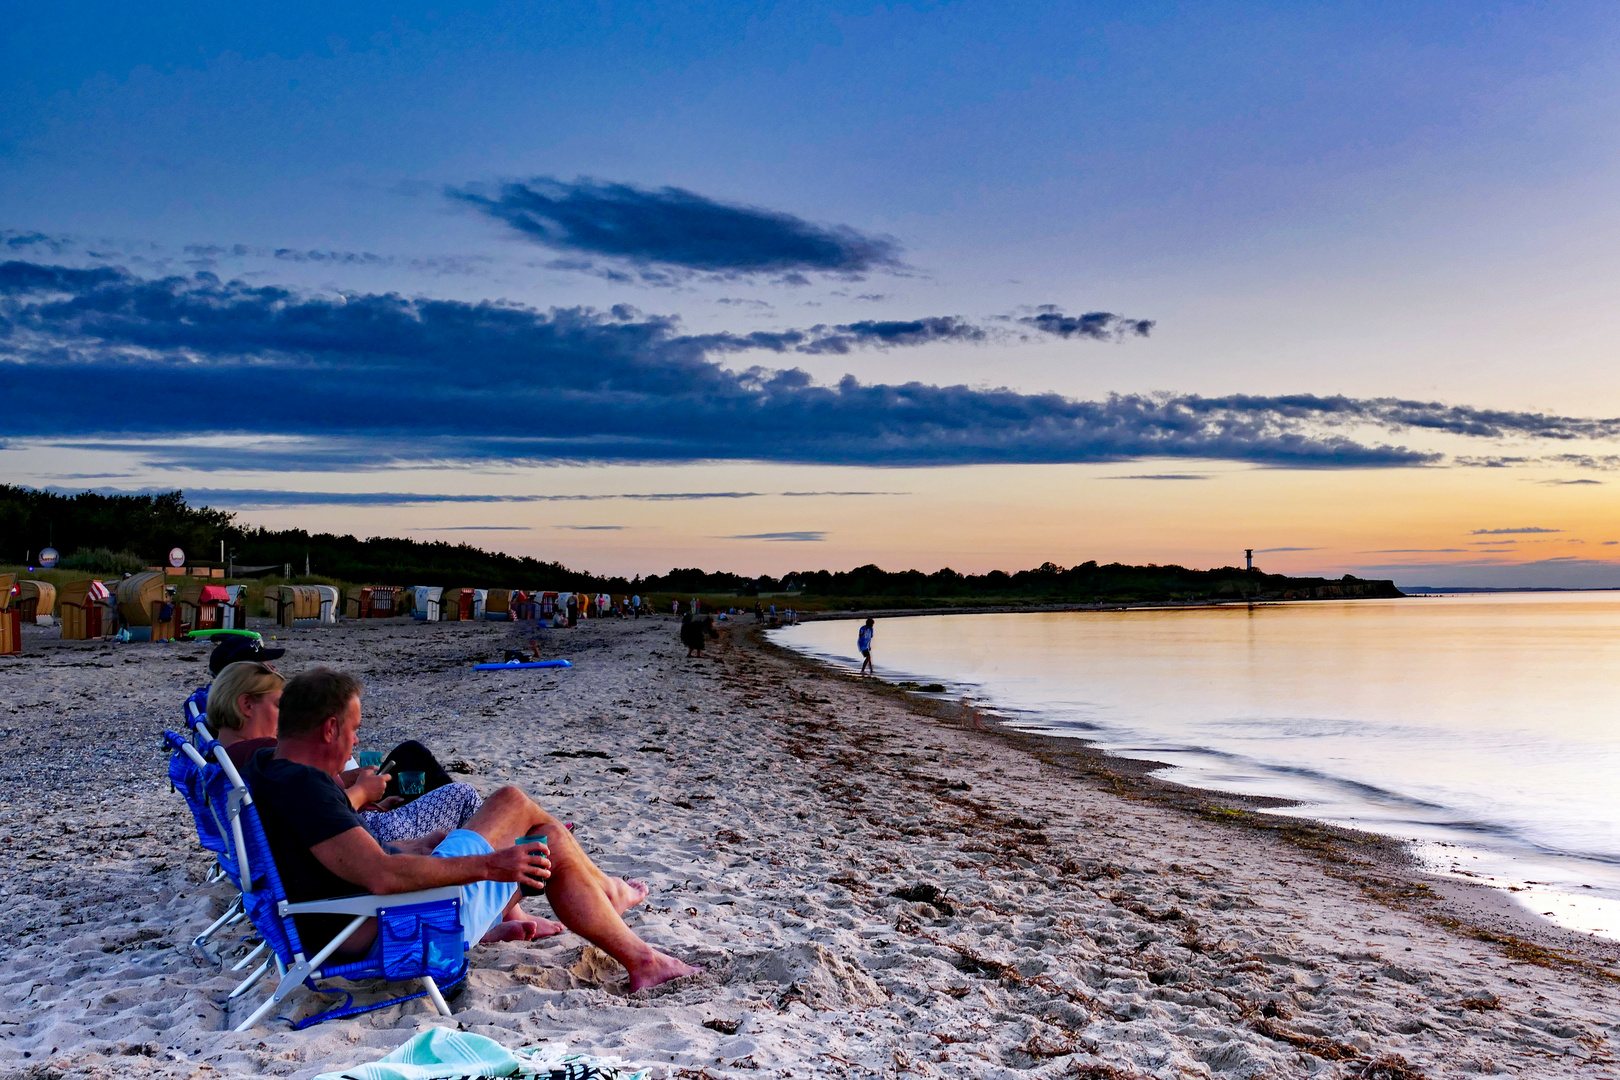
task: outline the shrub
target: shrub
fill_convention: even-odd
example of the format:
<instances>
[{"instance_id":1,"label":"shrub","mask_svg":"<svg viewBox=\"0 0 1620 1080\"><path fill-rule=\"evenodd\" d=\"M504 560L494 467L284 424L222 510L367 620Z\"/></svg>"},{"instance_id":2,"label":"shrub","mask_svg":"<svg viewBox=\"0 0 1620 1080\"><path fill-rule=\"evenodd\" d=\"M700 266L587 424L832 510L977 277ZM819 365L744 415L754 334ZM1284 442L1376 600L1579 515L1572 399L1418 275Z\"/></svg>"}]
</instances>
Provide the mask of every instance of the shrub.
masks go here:
<instances>
[{"instance_id":1,"label":"shrub","mask_svg":"<svg viewBox=\"0 0 1620 1080\"><path fill-rule=\"evenodd\" d=\"M96 548L81 548L61 560L58 565L63 569L74 569L119 574L140 572L146 568L147 562L129 551L113 552L106 547Z\"/></svg>"}]
</instances>

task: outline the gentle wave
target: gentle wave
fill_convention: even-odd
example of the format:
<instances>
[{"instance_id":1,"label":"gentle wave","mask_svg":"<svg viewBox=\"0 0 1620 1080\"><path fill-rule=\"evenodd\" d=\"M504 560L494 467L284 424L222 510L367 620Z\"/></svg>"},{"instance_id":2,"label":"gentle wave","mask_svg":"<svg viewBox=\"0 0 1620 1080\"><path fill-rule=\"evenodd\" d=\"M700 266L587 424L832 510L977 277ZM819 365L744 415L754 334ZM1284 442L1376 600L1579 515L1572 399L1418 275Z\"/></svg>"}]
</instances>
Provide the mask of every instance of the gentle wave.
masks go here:
<instances>
[{"instance_id":1,"label":"gentle wave","mask_svg":"<svg viewBox=\"0 0 1620 1080\"><path fill-rule=\"evenodd\" d=\"M1164 762L1164 777L1193 786L1295 801L1283 811L1467 852L1471 872L1509 883L1528 878L1580 891L1578 927L1620 937L1620 724L1612 722L1620 694L1620 594L1543 594L1283 605L1242 609L933 616L878 620L874 653L881 678L943 683L952 697L968 697L1020 729L1083 738L1112 753ZM858 667L854 622L828 621L772 632L776 642L850 670Z\"/></svg>"}]
</instances>

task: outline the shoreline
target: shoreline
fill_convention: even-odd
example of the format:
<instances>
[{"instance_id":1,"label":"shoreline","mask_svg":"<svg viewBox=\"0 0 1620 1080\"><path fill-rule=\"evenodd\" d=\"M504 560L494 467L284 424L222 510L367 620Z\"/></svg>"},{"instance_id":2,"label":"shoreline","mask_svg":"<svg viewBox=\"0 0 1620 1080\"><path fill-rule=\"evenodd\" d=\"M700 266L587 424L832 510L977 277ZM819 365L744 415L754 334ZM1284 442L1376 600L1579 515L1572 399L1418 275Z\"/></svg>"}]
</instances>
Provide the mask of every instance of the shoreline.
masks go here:
<instances>
[{"instance_id":1,"label":"shoreline","mask_svg":"<svg viewBox=\"0 0 1620 1080\"><path fill-rule=\"evenodd\" d=\"M845 679L874 693L894 694L914 712L1000 740L1048 764L1063 768L1081 782L1108 784L1118 791L1194 814L1224 816L1231 822L1293 838L1306 851L1329 845L1336 861L1365 863L1374 872L1386 875L1399 884L1379 883L1373 895L1406 895L1415 886L1432 895L1430 916L1458 932L1526 942L1535 949L1594 954L1571 959L1620 982L1620 941L1564 928L1516 902L1504 889L1481 882L1460 880L1424 869L1410 850L1412 841L1307 817L1267 814L1266 809L1307 805L1298 800L1221 791L1176 782L1154 775L1171 764L1110 753L1082 737L1024 731L992 708L979 708L916 692L878 677L861 677L836 664L767 640L759 629L761 644L812 670Z\"/></svg>"},{"instance_id":2,"label":"shoreline","mask_svg":"<svg viewBox=\"0 0 1620 1080\"><path fill-rule=\"evenodd\" d=\"M1484 937L1400 868L1384 861L1389 842L1330 832L1154 780L1074 741L975 727L955 706L858 680L730 627L704 660L686 660L672 619L598 620L541 635L546 652L575 661L567 671L473 672L471 666L530 636L521 623L356 625L273 632L289 672L319 661L361 674L367 683L362 747L419 737L481 792L515 782L568 821L604 871L648 880L653 893L628 919L648 942L710 969L701 979L630 996L621 970L574 936L477 947L453 1023L515 1047L547 1038L651 1068L654 1080L897 1076L1007 1080L1208 1078L1403 1076L1618 1077L1609 1041L1620 1037L1620 1003L1594 957L1565 962L1524 935ZM25 656L1 664L0 811L0 1077L39 1080L309 1076L372 1060L438 1020L417 1002L293 1032L280 1023L235 1036L219 1001L237 981L186 947L224 905L154 740L202 674L206 648L55 642L31 636ZM316 1000L300 992L290 1016Z\"/></svg>"},{"instance_id":3,"label":"shoreline","mask_svg":"<svg viewBox=\"0 0 1620 1080\"><path fill-rule=\"evenodd\" d=\"M989 705L968 708L879 677L861 679L839 663L769 641L765 643L801 661L858 683L879 683L916 702L920 712L939 708L941 716L973 712L997 733L1037 754L1050 743L1047 753L1082 759L1081 774L1130 777L1147 792L1160 792L1167 802L1256 813L1285 806L1307 806L1306 801L1209 789L1152 775L1175 766L1168 762L1109 753L1082 736L1027 731ZM1420 841L1302 816L1270 813L1271 827L1310 826L1332 836L1353 837L1363 853L1373 841L1394 848L1379 857L1444 899L1451 913L1440 913L1440 918L1479 921L1480 932L1527 939L1550 949L1577 949L1593 945L1608 957L1609 968L1620 968L1620 938L1608 938L1561 926L1515 901L1506 888L1423 869L1410 847ZM1041 612L1155 609L1207 610L1211 607L1253 607L1257 604L1319 604L1323 602L1352 602L1393 597L1334 597L1288 601L1224 602L1220 604L1144 604L1129 607L1051 606ZM970 612L909 612L905 614L1016 614L1026 609L983 609ZM820 619L864 619L869 616L897 617L889 612L853 612L824 616Z\"/></svg>"}]
</instances>

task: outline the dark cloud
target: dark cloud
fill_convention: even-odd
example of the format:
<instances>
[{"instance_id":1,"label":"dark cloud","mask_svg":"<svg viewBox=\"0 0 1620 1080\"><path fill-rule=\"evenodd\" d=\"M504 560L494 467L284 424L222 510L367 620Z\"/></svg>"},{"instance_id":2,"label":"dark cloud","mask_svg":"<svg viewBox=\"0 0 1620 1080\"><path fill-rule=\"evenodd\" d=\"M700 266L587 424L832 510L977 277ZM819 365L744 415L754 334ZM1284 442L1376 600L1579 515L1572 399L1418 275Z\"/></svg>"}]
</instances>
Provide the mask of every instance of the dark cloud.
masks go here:
<instances>
[{"instance_id":1,"label":"dark cloud","mask_svg":"<svg viewBox=\"0 0 1620 1080\"><path fill-rule=\"evenodd\" d=\"M354 506L402 506L448 504L484 504L612 501L671 502L750 499L777 496L856 496L903 493L873 492L686 492L587 494L524 494L520 495L389 492L320 492L259 489L186 487L186 494L195 501L222 508L245 509L297 506L339 505ZM103 487L90 490L107 495L163 494L172 488L127 489ZM64 489L48 486L49 491L71 495L85 489ZM623 528L619 526L555 526L559 528ZM236 463L239 468L244 462L238 457ZM128 474L86 474L116 476Z\"/></svg>"},{"instance_id":2,"label":"dark cloud","mask_svg":"<svg viewBox=\"0 0 1620 1080\"><path fill-rule=\"evenodd\" d=\"M1291 552L1298 552L1324 550L1319 547L1273 547L1275 548L1255 549L1256 554Z\"/></svg>"},{"instance_id":3,"label":"dark cloud","mask_svg":"<svg viewBox=\"0 0 1620 1080\"><path fill-rule=\"evenodd\" d=\"M65 473L47 474L39 477L43 479L58 480L120 479L127 479L135 475L127 472L104 473Z\"/></svg>"},{"instance_id":4,"label":"dark cloud","mask_svg":"<svg viewBox=\"0 0 1620 1080\"><path fill-rule=\"evenodd\" d=\"M985 330L960 317L947 316L901 321L882 321L868 320L829 327L821 325L811 328L809 341L795 345L796 351L815 354L845 354L860 346L886 347L919 345L941 342L983 342L988 336Z\"/></svg>"},{"instance_id":5,"label":"dark cloud","mask_svg":"<svg viewBox=\"0 0 1620 1080\"><path fill-rule=\"evenodd\" d=\"M510 503L579 502L620 500L657 502L755 498L764 494L751 492L689 492L630 494L500 495L466 494L429 494L394 492L292 492L265 490L188 488L189 496L210 505L229 507L326 505L393 506L456 503L479 504Z\"/></svg>"},{"instance_id":6,"label":"dark cloud","mask_svg":"<svg viewBox=\"0 0 1620 1080\"><path fill-rule=\"evenodd\" d=\"M860 273L898 266L899 246L891 239L866 235L846 226L821 226L782 212L721 202L678 188L647 189L586 179L564 182L549 176L529 180L446 189L447 196L502 222L531 240L552 248L703 272L778 273L788 285L804 279L802 272Z\"/></svg>"},{"instance_id":7,"label":"dark cloud","mask_svg":"<svg viewBox=\"0 0 1620 1080\"><path fill-rule=\"evenodd\" d=\"M1549 456L1543 460L1551 463L1572 465L1578 467L1606 471L1612 471L1620 467L1620 455L1594 455L1568 453Z\"/></svg>"},{"instance_id":8,"label":"dark cloud","mask_svg":"<svg viewBox=\"0 0 1620 1080\"><path fill-rule=\"evenodd\" d=\"M1605 482L1597 480L1583 478L1579 479L1552 479L1537 481L1539 484L1551 486L1601 486Z\"/></svg>"},{"instance_id":9,"label":"dark cloud","mask_svg":"<svg viewBox=\"0 0 1620 1080\"><path fill-rule=\"evenodd\" d=\"M532 531L530 526L505 526L479 525L477 526L428 527L409 530L419 532L472 531Z\"/></svg>"},{"instance_id":10,"label":"dark cloud","mask_svg":"<svg viewBox=\"0 0 1620 1080\"><path fill-rule=\"evenodd\" d=\"M1470 530L1469 535L1498 535L1521 534L1543 534L1560 533L1565 530L1551 528L1537 527L1511 527L1509 528L1481 529Z\"/></svg>"},{"instance_id":11,"label":"dark cloud","mask_svg":"<svg viewBox=\"0 0 1620 1080\"><path fill-rule=\"evenodd\" d=\"M302 250L286 248L277 248L270 253L275 260L299 263L325 263L347 266L381 266L391 264L393 260L388 257L368 252L350 252L327 250Z\"/></svg>"},{"instance_id":12,"label":"dark cloud","mask_svg":"<svg viewBox=\"0 0 1620 1080\"><path fill-rule=\"evenodd\" d=\"M1135 474L1104 477L1099 479L1114 480L1182 481L1199 481L1212 479L1209 475L1196 474L1165 473L1161 474Z\"/></svg>"},{"instance_id":13,"label":"dark cloud","mask_svg":"<svg viewBox=\"0 0 1620 1080\"><path fill-rule=\"evenodd\" d=\"M216 269L221 260L268 259L287 263L326 265L337 267L405 268L416 272L436 274L440 276L481 274L487 272L492 260L485 256L461 256L453 255L412 257L327 249L272 248L238 243L227 244L187 244L182 249L187 264L194 269Z\"/></svg>"},{"instance_id":14,"label":"dark cloud","mask_svg":"<svg viewBox=\"0 0 1620 1080\"><path fill-rule=\"evenodd\" d=\"M1154 320L1132 319L1107 312L1090 312L1079 315L1067 315L1053 305L1043 305L1035 309L1036 314L1019 318L1017 322L1040 332L1064 338L1078 337L1099 340L1120 340L1128 336L1148 337L1155 324Z\"/></svg>"},{"instance_id":15,"label":"dark cloud","mask_svg":"<svg viewBox=\"0 0 1620 1080\"><path fill-rule=\"evenodd\" d=\"M621 525L554 525L552 529L574 531L623 531L630 527Z\"/></svg>"},{"instance_id":16,"label":"dark cloud","mask_svg":"<svg viewBox=\"0 0 1620 1080\"><path fill-rule=\"evenodd\" d=\"M0 229L0 247L12 251L19 251L24 249L41 248L57 254L72 246L74 241L66 237L52 236L35 231L22 231L7 229Z\"/></svg>"},{"instance_id":17,"label":"dark cloud","mask_svg":"<svg viewBox=\"0 0 1620 1080\"><path fill-rule=\"evenodd\" d=\"M721 539L744 540L753 540L771 542L821 542L825 540L827 534L823 531L809 530L804 531L769 532L765 533L736 535L721 537Z\"/></svg>"},{"instance_id":18,"label":"dark cloud","mask_svg":"<svg viewBox=\"0 0 1620 1080\"><path fill-rule=\"evenodd\" d=\"M1378 549L1360 552L1374 554L1402 554L1425 553L1464 553L1468 549L1445 548L1441 549Z\"/></svg>"},{"instance_id":19,"label":"dark cloud","mask_svg":"<svg viewBox=\"0 0 1620 1080\"><path fill-rule=\"evenodd\" d=\"M0 358L29 388L28 408L9 410L0 432L11 437L83 433L62 445L113 447L107 436L155 440L131 456L185 463L191 468L375 468L401 462L757 460L794 463L911 466L1007 462L1116 462L1145 458L1218 459L1300 469L1436 464L1439 454L1353 438L1348 428L1425 429L1470 436L1580 438L1620 433L1620 421L1502 412L1404 400L1313 396L1122 394L1095 401L956 385L862 383L853 376L820 386L802 369L721 366L741 352L826 351L832 341L884 347L973 339L974 327L954 318L740 333L684 334L677 319L625 308L539 310L502 301L470 302L380 294L315 295L221 279L211 273L149 280L109 267L75 268L0 263ZM266 437L250 456L173 440L205 432ZM87 392L117 409L87 409Z\"/></svg>"}]
</instances>

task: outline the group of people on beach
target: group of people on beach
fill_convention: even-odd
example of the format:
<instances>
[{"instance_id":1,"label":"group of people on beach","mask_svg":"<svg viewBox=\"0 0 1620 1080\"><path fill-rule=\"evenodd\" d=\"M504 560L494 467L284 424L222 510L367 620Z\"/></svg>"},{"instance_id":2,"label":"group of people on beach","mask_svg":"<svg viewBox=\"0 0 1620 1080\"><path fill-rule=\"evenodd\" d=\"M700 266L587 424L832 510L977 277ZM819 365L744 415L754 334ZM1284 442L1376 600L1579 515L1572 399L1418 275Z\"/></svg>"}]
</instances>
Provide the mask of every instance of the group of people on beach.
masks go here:
<instances>
[{"instance_id":1,"label":"group of people on beach","mask_svg":"<svg viewBox=\"0 0 1620 1080\"><path fill-rule=\"evenodd\" d=\"M251 791L288 899L293 903L366 893L386 895L447 886L460 887L463 943L532 940L572 929L624 965L632 992L699 971L643 942L623 921L622 913L647 898L647 885L606 875L592 862L566 827L516 786L504 786L484 798L470 785L453 781L425 746L407 741L389 752L382 767L360 766L352 759L361 740L363 687L355 676L319 666L285 679L271 664L284 650L265 648L254 639L234 638L217 647L210 665L216 676L207 693L207 720ZM330 940L348 923L348 916L298 915L299 936L312 953ZM362 956L372 947L377 932L373 920L345 941L338 958ZM524 913L522 896L543 892L559 922ZM401 790L399 777L420 772L410 791ZM516 843L539 835L546 840Z\"/></svg>"}]
</instances>

